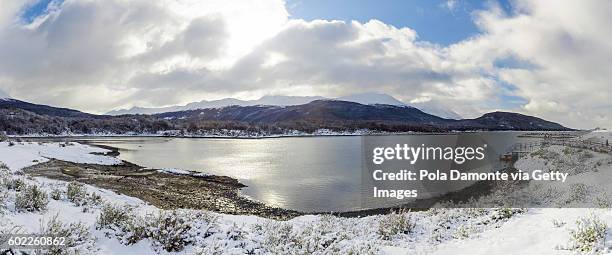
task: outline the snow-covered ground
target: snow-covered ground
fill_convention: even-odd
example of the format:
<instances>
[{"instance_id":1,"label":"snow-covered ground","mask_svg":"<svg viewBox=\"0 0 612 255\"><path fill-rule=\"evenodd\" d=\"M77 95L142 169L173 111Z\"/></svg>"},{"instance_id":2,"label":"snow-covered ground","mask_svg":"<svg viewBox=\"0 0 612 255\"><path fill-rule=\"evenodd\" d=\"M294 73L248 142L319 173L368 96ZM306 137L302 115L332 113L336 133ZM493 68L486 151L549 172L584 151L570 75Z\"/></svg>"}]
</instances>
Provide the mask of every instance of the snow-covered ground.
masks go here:
<instances>
[{"instance_id":1,"label":"snow-covered ground","mask_svg":"<svg viewBox=\"0 0 612 255\"><path fill-rule=\"evenodd\" d=\"M56 159L78 163L85 163L107 165L119 164L122 162L116 158L93 154L91 153L102 153L108 151L100 148L74 143L16 143L0 142L0 161L4 163L10 169L14 171L36 164L48 161L50 159Z\"/></svg>"},{"instance_id":2,"label":"snow-covered ground","mask_svg":"<svg viewBox=\"0 0 612 255\"><path fill-rule=\"evenodd\" d=\"M31 178L20 173L20 169L53 158L82 163L105 164L120 164L115 158L97 154L106 150L76 143L65 144L55 143L17 143L12 146L4 142L0 144L0 159L7 167L0 167L0 232L36 233L59 221L61 228L79 237L72 248L63 250L68 254L242 254L394 254L575 254L577 250L571 235L593 237L592 247L603 254L610 251L608 226L612 226L612 209L435 209L424 212L414 212L358 218L339 218L331 216L303 216L284 222L249 216L226 215L194 210L163 211L138 199L90 186L40 178ZM523 196L543 194L551 190L558 192L556 198L542 201L556 205L568 202L578 206L607 203L608 181L612 174L612 157L600 154L554 146L535 153L517 163L517 168L529 171L534 168L555 169L569 173L568 182L583 184L584 196L572 196L573 189L566 190L556 182L530 185L517 195ZM44 208L29 210L20 204L20 198L34 184L46 194L48 203ZM605 238L599 238L597 228L586 228L589 231L577 231L600 221L607 227L601 228ZM180 175L185 170L166 170ZM582 225L575 225L579 219Z\"/></svg>"},{"instance_id":3,"label":"snow-covered ground","mask_svg":"<svg viewBox=\"0 0 612 255\"><path fill-rule=\"evenodd\" d=\"M591 214L595 215L608 224L608 226L612 226L612 210L608 209L560 208L546 208L542 209L531 209L526 213L510 220L503 226L499 228L495 228L480 234L478 237L465 240L458 240L440 245L433 254L514 254L576 254L568 248L570 241L569 234L569 230L576 228L576 221L582 218L587 217ZM611 247L610 241L612 236L607 232L605 247ZM610 252L609 248L602 250L597 254L605 254Z\"/></svg>"},{"instance_id":4,"label":"snow-covered ground","mask_svg":"<svg viewBox=\"0 0 612 255\"><path fill-rule=\"evenodd\" d=\"M557 181L540 182L530 182L527 187L507 196L516 199L525 199L524 203L537 203L542 207L549 208L531 208L524 214L509 220L504 226L481 233L479 237L463 240L457 240L440 245L434 254L457 254L456 251L461 251L461 254L520 254L569 254L580 253L572 249L571 231L577 229L576 222L594 217L600 220L608 226L612 226L612 197L608 194L612 194L612 155L596 153L586 150L556 146L552 146L533 153L529 156L521 159L515 164L515 168L528 172L538 169L548 171L556 170L570 174L565 184ZM612 234L607 230L605 236L594 246L598 250L584 253L603 254L610 254L612 245Z\"/></svg>"}]
</instances>

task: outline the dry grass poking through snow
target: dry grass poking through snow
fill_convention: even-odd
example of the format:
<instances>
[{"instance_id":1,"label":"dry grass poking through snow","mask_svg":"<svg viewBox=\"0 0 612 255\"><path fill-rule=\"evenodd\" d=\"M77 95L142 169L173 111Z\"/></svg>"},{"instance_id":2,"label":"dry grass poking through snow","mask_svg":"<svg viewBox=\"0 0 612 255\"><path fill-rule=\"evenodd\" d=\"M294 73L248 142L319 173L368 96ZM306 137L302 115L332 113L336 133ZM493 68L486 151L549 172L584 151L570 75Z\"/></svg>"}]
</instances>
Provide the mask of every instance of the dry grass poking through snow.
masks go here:
<instances>
[{"instance_id":1,"label":"dry grass poking through snow","mask_svg":"<svg viewBox=\"0 0 612 255\"><path fill-rule=\"evenodd\" d=\"M42 211L46 210L49 202L48 195L45 191L43 191L37 184L28 185L19 191L16 195L15 202L15 207L17 211L26 211L31 212L38 211Z\"/></svg>"},{"instance_id":2,"label":"dry grass poking through snow","mask_svg":"<svg viewBox=\"0 0 612 255\"><path fill-rule=\"evenodd\" d=\"M596 252L604 247L605 239L608 228L607 224L594 214L591 215L577 219L576 224L576 228L569 231L570 235L570 242L569 249L577 252L584 253Z\"/></svg>"}]
</instances>

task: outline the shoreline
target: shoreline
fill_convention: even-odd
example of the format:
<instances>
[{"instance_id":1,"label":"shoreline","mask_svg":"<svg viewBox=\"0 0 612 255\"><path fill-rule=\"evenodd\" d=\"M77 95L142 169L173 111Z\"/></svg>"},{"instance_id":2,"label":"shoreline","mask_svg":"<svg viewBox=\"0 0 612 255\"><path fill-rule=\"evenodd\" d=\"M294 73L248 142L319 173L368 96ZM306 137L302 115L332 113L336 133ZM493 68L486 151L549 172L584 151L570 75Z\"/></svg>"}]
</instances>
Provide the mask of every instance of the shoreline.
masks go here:
<instances>
[{"instance_id":1,"label":"shoreline","mask_svg":"<svg viewBox=\"0 0 612 255\"><path fill-rule=\"evenodd\" d=\"M497 132L503 133L510 132L537 132L542 133L553 132L574 133L587 131L585 130L542 130L544 131L532 130L471 130L469 131L428 132L400 132L378 133L342 133L320 134L289 134L273 135L251 136L234 136L212 135L195 136L185 135L158 135L154 134L130 135L113 134L107 135L98 134L74 135L8 135L7 138L32 139L71 139L76 140L81 139L104 138L181 138L204 139L264 139L287 138L300 138L323 137L353 137L357 136L361 137L370 136L385 136L408 135L450 135L466 133Z\"/></svg>"},{"instance_id":2,"label":"shoreline","mask_svg":"<svg viewBox=\"0 0 612 255\"><path fill-rule=\"evenodd\" d=\"M60 160L52 159L50 161L34 165L23 169L23 172L32 177L42 177L55 180L68 181L78 181L102 189L140 199L160 209L188 209L203 210L226 214L241 215L253 215L271 219L286 220L305 214L295 211L273 207L257 201L252 200L239 194L239 189L245 186L232 177L211 175L201 176L180 175L162 172L157 169L144 168L123 160L123 165L113 165L109 166L93 164L75 163Z\"/></svg>"},{"instance_id":3,"label":"shoreline","mask_svg":"<svg viewBox=\"0 0 612 255\"><path fill-rule=\"evenodd\" d=\"M140 199L160 209L186 209L205 210L219 213L237 215L251 215L278 220L286 220L305 215L332 215L345 218L355 218L400 212L404 210L417 211L426 211L432 208L435 203L439 202L440 198L421 199L396 206L347 211L341 211L305 212L271 206L240 194L240 189L246 186L233 177L213 175L200 176L162 172L157 169L145 168L123 160L124 165L110 166L91 164L75 163L53 159L49 161L25 168L23 172L32 177L41 177L69 182L76 181L132 197ZM472 198L476 198L490 194L495 187L489 183L481 181L463 189L446 194L442 197L465 202Z\"/></svg>"}]
</instances>

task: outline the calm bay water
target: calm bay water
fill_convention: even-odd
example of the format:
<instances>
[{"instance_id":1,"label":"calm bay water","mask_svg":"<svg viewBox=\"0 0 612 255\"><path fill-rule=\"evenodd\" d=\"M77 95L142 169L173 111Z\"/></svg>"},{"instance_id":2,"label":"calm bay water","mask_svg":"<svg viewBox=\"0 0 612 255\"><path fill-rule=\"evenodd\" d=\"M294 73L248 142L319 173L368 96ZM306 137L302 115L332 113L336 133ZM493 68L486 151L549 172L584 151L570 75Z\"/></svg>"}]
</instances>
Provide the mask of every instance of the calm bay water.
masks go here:
<instances>
[{"instance_id":1,"label":"calm bay water","mask_svg":"<svg viewBox=\"0 0 612 255\"><path fill-rule=\"evenodd\" d=\"M242 194L272 206L308 212L319 211L345 211L362 209L360 199L362 156L362 138L358 136L339 136L337 137L299 137L256 139L173 138L138 137L112 138L92 138L84 139L97 144L107 145L119 148L121 159L146 167L157 168L175 168L229 176L236 178L248 186L241 191ZM518 133L503 132L496 135L502 136L515 137Z\"/></svg>"},{"instance_id":2,"label":"calm bay water","mask_svg":"<svg viewBox=\"0 0 612 255\"><path fill-rule=\"evenodd\" d=\"M155 168L176 168L234 177L249 187L241 189L242 194L270 205L303 211L359 210L360 202L359 197L361 161L361 139L357 137L296 137L294 138L252 139L153 138L104 138L96 139L95 143L120 148L120 159L143 166Z\"/></svg>"}]
</instances>

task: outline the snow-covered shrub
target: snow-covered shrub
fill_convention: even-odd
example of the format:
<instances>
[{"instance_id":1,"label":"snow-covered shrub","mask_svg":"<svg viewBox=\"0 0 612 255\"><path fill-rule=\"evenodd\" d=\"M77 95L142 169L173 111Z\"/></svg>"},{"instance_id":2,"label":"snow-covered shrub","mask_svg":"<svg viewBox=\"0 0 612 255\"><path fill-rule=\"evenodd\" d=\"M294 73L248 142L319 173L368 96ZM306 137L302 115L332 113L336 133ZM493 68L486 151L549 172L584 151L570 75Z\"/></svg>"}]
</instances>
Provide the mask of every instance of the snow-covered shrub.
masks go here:
<instances>
[{"instance_id":1,"label":"snow-covered shrub","mask_svg":"<svg viewBox=\"0 0 612 255\"><path fill-rule=\"evenodd\" d=\"M532 182L528 187L524 189L522 194L526 196L524 200L530 204L535 206L533 207L544 205L552 205L558 202L559 198L559 194L563 192L557 187L549 185L545 185L539 182Z\"/></svg>"},{"instance_id":2,"label":"snow-covered shrub","mask_svg":"<svg viewBox=\"0 0 612 255\"><path fill-rule=\"evenodd\" d=\"M103 200L101 196L95 192L91 192L87 197L85 203L92 206L102 205L104 201Z\"/></svg>"},{"instance_id":3,"label":"snow-covered shrub","mask_svg":"<svg viewBox=\"0 0 612 255\"><path fill-rule=\"evenodd\" d=\"M133 211L133 207L125 205L124 207L119 205L106 203L102 208L100 214L97 218L96 225L95 224L97 230L105 229L124 232L129 230L128 227L131 223L134 218Z\"/></svg>"},{"instance_id":4,"label":"snow-covered shrub","mask_svg":"<svg viewBox=\"0 0 612 255\"><path fill-rule=\"evenodd\" d=\"M596 215L592 214L590 216L583 218L579 218L576 222L576 229L570 230L570 249L575 251L582 252L589 252L600 249L603 245L605 237L607 230L607 224L600 219Z\"/></svg>"},{"instance_id":5,"label":"snow-covered shrub","mask_svg":"<svg viewBox=\"0 0 612 255\"><path fill-rule=\"evenodd\" d=\"M0 162L0 214L2 214L7 205L6 206L6 201L8 197L7 183L11 180L9 178L10 174L8 172L8 168L4 164Z\"/></svg>"},{"instance_id":6,"label":"snow-covered shrub","mask_svg":"<svg viewBox=\"0 0 612 255\"><path fill-rule=\"evenodd\" d=\"M470 235L477 231L471 227L477 222L484 225L490 221L488 211L484 209L472 208L438 208L427 211L427 218L431 221L430 225L431 227L429 239L433 242L436 243L452 239L465 238L462 236Z\"/></svg>"},{"instance_id":7,"label":"snow-covered shrub","mask_svg":"<svg viewBox=\"0 0 612 255\"><path fill-rule=\"evenodd\" d=\"M9 240L11 236L19 235L20 234L24 234L24 230L23 226L14 224L13 222L5 220L0 220L0 243L4 244L8 243ZM9 254L11 253L7 253L7 255ZM5 252L6 254L6 251L2 251Z\"/></svg>"},{"instance_id":8,"label":"snow-covered shrub","mask_svg":"<svg viewBox=\"0 0 612 255\"><path fill-rule=\"evenodd\" d=\"M65 239L64 245L51 246L49 249L44 251L44 254L70 255L75 254L97 254L97 249L95 243L95 239L91 234L87 226L80 222L78 223L74 223L66 224L59 220L56 214L50 221L45 224L41 224L41 235L46 236L64 237Z\"/></svg>"},{"instance_id":9,"label":"snow-covered shrub","mask_svg":"<svg viewBox=\"0 0 612 255\"><path fill-rule=\"evenodd\" d=\"M15 178L8 180L5 184L5 185L9 190L20 191L27 186L24 180L20 178Z\"/></svg>"},{"instance_id":10,"label":"snow-covered shrub","mask_svg":"<svg viewBox=\"0 0 612 255\"><path fill-rule=\"evenodd\" d=\"M182 251L185 246L198 242L203 242L203 239L208 237L215 232L215 222L216 218L205 212L163 211L155 214L149 214L145 216L136 215L131 206L121 206L109 204L105 204L96 222L96 229L103 230L107 230L105 234L108 236L114 235L122 243L127 245L134 244L144 239L150 239L154 248L172 252Z\"/></svg>"},{"instance_id":11,"label":"snow-covered shrub","mask_svg":"<svg viewBox=\"0 0 612 255\"><path fill-rule=\"evenodd\" d=\"M46 209L49 201L47 193L42 190L36 185L28 185L27 187L17 193L15 200L15 208L19 211L42 211Z\"/></svg>"},{"instance_id":12,"label":"snow-covered shrub","mask_svg":"<svg viewBox=\"0 0 612 255\"><path fill-rule=\"evenodd\" d=\"M354 242L348 242L346 247L342 250L342 252L336 254L360 255L373 255L380 254L380 247L374 243L370 241L360 241L356 242L352 241Z\"/></svg>"},{"instance_id":13,"label":"snow-covered shrub","mask_svg":"<svg viewBox=\"0 0 612 255\"><path fill-rule=\"evenodd\" d=\"M462 225L460 225L455 231L453 235L453 238L458 239L465 239L469 237L474 231L472 227L466 224Z\"/></svg>"},{"instance_id":14,"label":"snow-covered shrub","mask_svg":"<svg viewBox=\"0 0 612 255\"><path fill-rule=\"evenodd\" d=\"M228 243L223 241L214 242L212 246L205 249L205 251L215 251L214 248L220 246L236 250L242 250L242 254L358 254L379 254L380 240L376 230L378 222L374 220L350 219L340 218L330 215L321 215L305 222L289 222L267 221L252 225L246 240L240 240ZM212 236L217 237L218 233Z\"/></svg>"},{"instance_id":15,"label":"snow-covered shrub","mask_svg":"<svg viewBox=\"0 0 612 255\"><path fill-rule=\"evenodd\" d=\"M491 219L495 221L500 221L504 220L509 219L515 215L523 213L527 210L520 208L498 208L494 210L494 211L491 215Z\"/></svg>"},{"instance_id":16,"label":"snow-covered shrub","mask_svg":"<svg viewBox=\"0 0 612 255\"><path fill-rule=\"evenodd\" d=\"M63 193L60 189L54 188L50 193L51 198L54 200L60 200L62 199L62 195Z\"/></svg>"},{"instance_id":17,"label":"snow-covered shrub","mask_svg":"<svg viewBox=\"0 0 612 255\"><path fill-rule=\"evenodd\" d=\"M594 199L594 204L595 204L597 208L608 208L612 207L612 201L610 201L610 198L606 191L604 193L598 196Z\"/></svg>"},{"instance_id":18,"label":"snow-covered shrub","mask_svg":"<svg viewBox=\"0 0 612 255\"><path fill-rule=\"evenodd\" d=\"M586 184L580 183L575 183L570 185L567 197L566 204L576 203L583 202L587 197L588 193L588 189Z\"/></svg>"},{"instance_id":19,"label":"snow-covered shrub","mask_svg":"<svg viewBox=\"0 0 612 255\"><path fill-rule=\"evenodd\" d=\"M100 195L94 192L90 193L86 193L85 199L82 200L78 203L74 203L77 205L82 206L82 212L88 212L91 210L89 209L98 208L104 203L104 201Z\"/></svg>"},{"instance_id":20,"label":"snow-covered shrub","mask_svg":"<svg viewBox=\"0 0 612 255\"><path fill-rule=\"evenodd\" d=\"M337 235L333 232L335 232L333 225L336 218L330 215L323 215L318 218L320 219L313 224L307 225L297 236L296 244L299 252L300 250L302 253L313 253L320 252L325 250L333 244L333 242L337 240Z\"/></svg>"},{"instance_id":21,"label":"snow-covered shrub","mask_svg":"<svg viewBox=\"0 0 612 255\"><path fill-rule=\"evenodd\" d=\"M349 234L352 229L350 225L346 225L346 221L340 221L337 217L330 215L321 215L316 222L307 225L295 234L295 238L296 245L293 253L302 254L337 254L341 253L342 243L346 243L349 238Z\"/></svg>"},{"instance_id":22,"label":"snow-covered shrub","mask_svg":"<svg viewBox=\"0 0 612 255\"><path fill-rule=\"evenodd\" d=\"M108 203L103 206L95 224L95 228L98 230L105 230L105 234L108 238L114 235L121 243L127 245L135 244L146 237L146 224L144 218L134 214L133 207L126 205L122 206Z\"/></svg>"},{"instance_id":23,"label":"snow-covered shrub","mask_svg":"<svg viewBox=\"0 0 612 255\"><path fill-rule=\"evenodd\" d=\"M177 211L171 211L169 212L162 212L157 216L148 215L147 224L145 230L145 237L151 239L155 247L160 247L164 250L170 252L175 252L182 251L186 245L190 244L193 240L191 221L191 219L178 214Z\"/></svg>"},{"instance_id":24,"label":"snow-covered shrub","mask_svg":"<svg viewBox=\"0 0 612 255\"><path fill-rule=\"evenodd\" d=\"M393 212L390 214L380 217L379 222L378 233L382 238L384 240L390 240L394 236L398 234L408 234L412 232L415 226L415 223L410 214L410 212L406 212L402 210L398 212Z\"/></svg>"},{"instance_id":25,"label":"snow-covered shrub","mask_svg":"<svg viewBox=\"0 0 612 255\"><path fill-rule=\"evenodd\" d=\"M465 213L466 217L471 218L476 218L487 214L488 212L489 211L483 208L460 208L460 210L461 210Z\"/></svg>"},{"instance_id":26,"label":"snow-covered shrub","mask_svg":"<svg viewBox=\"0 0 612 255\"><path fill-rule=\"evenodd\" d=\"M194 255L215 255L232 254L225 248L228 248L223 245L224 244L222 240L215 240L212 242L204 247L198 247L194 248ZM237 252L234 254L242 254L238 252Z\"/></svg>"},{"instance_id":27,"label":"snow-covered shrub","mask_svg":"<svg viewBox=\"0 0 612 255\"><path fill-rule=\"evenodd\" d=\"M210 242L201 249L201 254L254 254L261 253L261 247L247 238L249 231L243 224L238 224L234 223L218 233L214 236L212 242Z\"/></svg>"},{"instance_id":28,"label":"snow-covered shrub","mask_svg":"<svg viewBox=\"0 0 612 255\"><path fill-rule=\"evenodd\" d=\"M263 236L262 245L267 252L274 254L285 254L289 253L294 246L296 242L295 237L293 232L294 230L292 224L284 222L271 221L264 225L256 225L254 232L259 233Z\"/></svg>"},{"instance_id":29,"label":"snow-covered shrub","mask_svg":"<svg viewBox=\"0 0 612 255\"><path fill-rule=\"evenodd\" d=\"M0 215L3 214L7 206L7 204L8 192L7 192L3 189L0 188Z\"/></svg>"},{"instance_id":30,"label":"snow-covered shrub","mask_svg":"<svg viewBox=\"0 0 612 255\"><path fill-rule=\"evenodd\" d=\"M87 194L86 190L83 185L83 184L76 182L69 182L67 186L67 196L68 200L76 204L76 205L80 205L85 201Z\"/></svg>"}]
</instances>

